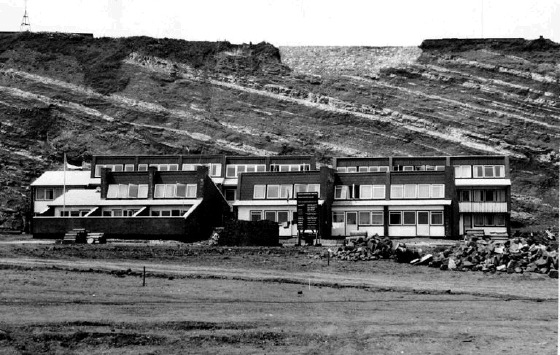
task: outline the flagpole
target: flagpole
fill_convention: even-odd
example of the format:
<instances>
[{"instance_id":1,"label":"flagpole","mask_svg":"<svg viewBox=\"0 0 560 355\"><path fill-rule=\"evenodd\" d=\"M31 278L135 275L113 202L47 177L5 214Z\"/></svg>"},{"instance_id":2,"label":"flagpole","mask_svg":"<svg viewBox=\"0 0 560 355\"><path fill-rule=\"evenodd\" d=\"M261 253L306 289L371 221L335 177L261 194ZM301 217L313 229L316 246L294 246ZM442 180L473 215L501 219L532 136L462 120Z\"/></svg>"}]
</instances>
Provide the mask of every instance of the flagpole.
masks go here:
<instances>
[{"instance_id":1,"label":"flagpole","mask_svg":"<svg viewBox=\"0 0 560 355\"><path fill-rule=\"evenodd\" d=\"M65 217L66 213L65 207L66 203L65 203L66 198L65 193L66 195L66 153L64 153L64 164L63 183L63 214Z\"/></svg>"}]
</instances>

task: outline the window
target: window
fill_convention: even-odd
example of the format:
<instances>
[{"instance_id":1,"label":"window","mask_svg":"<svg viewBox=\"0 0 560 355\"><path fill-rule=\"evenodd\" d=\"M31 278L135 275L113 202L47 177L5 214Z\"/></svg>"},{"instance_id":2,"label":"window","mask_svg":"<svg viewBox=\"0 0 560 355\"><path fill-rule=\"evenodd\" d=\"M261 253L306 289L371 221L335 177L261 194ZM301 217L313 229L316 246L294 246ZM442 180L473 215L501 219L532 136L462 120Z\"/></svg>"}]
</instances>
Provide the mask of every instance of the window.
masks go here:
<instances>
[{"instance_id":1,"label":"window","mask_svg":"<svg viewBox=\"0 0 560 355\"><path fill-rule=\"evenodd\" d=\"M414 167L412 166L403 166L403 171L413 171L414 169Z\"/></svg>"},{"instance_id":2,"label":"window","mask_svg":"<svg viewBox=\"0 0 560 355\"><path fill-rule=\"evenodd\" d=\"M404 198L416 198L417 195L416 191L417 185L413 184L408 184L404 185Z\"/></svg>"},{"instance_id":3,"label":"window","mask_svg":"<svg viewBox=\"0 0 560 355\"><path fill-rule=\"evenodd\" d=\"M187 193L187 186L184 184L177 184L176 189L176 196L179 197L186 197Z\"/></svg>"},{"instance_id":4,"label":"window","mask_svg":"<svg viewBox=\"0 0 560 355\"><path fill-rule=\"evenodd\" d=\"M125 164L124 169L125 172L133 172L134 170L134 164Z\"/></svg>"},{"instance_id":5,"label":"window","mask_svg":"<svg viewBox=\"0 0 560 355\"><path fill-rule=\"evenodd\" d=\"M391 185L391 198L396 199L402 199L403 197L403 185Z\"/></svg>"},{"instance_id":6,"label":"window","mask_svg":"<svg viewBox=\"0 0 560 355\"><path fill-rule=\"evenodd\" d=\"M369 166L368 169L369 172L379 172L379 167L377 166Z\"/></svg>"},{"instance_id":7,"label":"window","mask_svg":"<svg viewBox=\"0 0 560 355\"><path fill-rule=\"evenodd\" d=\"M431 225L443 225L443 212L439 212L432 212L430 213L431 217Z\"/></svg>"},{"instance_id":8,"label":"window","mask_svg":"<svg viewBox=\"0 0 560 355\"><path fill-rule=\"evenodd\" d=\"M392 225L400 225L402 224L401 219L401 212L389 212L389 224Z\"/></svg>"},{"instance_id":9,"label":"window","mask_svg":"<svg viewBox=\"0 0 560 355\"><path fill-rule=\"evenodd\" d=\"M138 171L148 171L148 165L146 164L139 164L138 167Z\"/></svg>"},{"instance_id":10,"label":"window","mask_svg":"<svg viewBox=\"0 0 560 355\"><path fill-rule=\"evenodd\" d=\"M251 221L258 221L262 219L262 211L250 211L250 215Z\"/></svg>"},{"instance_id":11,"label":"window","mask_svg":"<svg viewBox=\"0 0 560 355\"><path fill-rule=\"evenodd\" d=\"M276 222L276 212L274 211L265 211L264 214L264 219L267 220L274 222Z\"/></svg>"},{"instance_id":12,"label":"window","mask_svg":"<svg viewBox=\"0 0 560 355\"><path fill-rule=\"evenodd\" d=\"M387 172L389 171L389 167L387 166L379 166L379 172Z\"/></svg>"},{"instance_id":13,"label":"window","mask_svg":"<svg viewBox=\"0 0 560 355\"><path fill-rule=\"evenodd\" d=\"M485 201L490 202L496 201L495 191L493 190L486 190L485 193Z\"/></svg>"},{"instance_id":14,"label":"window","mask_svg":"<svg viewBox=\"0 0 560 355\"><path fill-rule=\"evenodd\" d=\"M445 166L443 166L437 165L439 166L435 166L435 170L438 171L443 171L445 170Z\"/></svg>"},{"instance_id":15,"label":"window","mask_svg":"<svg viewBox=\"0 0 560 355\"><path fill-rule=\"evenodd\" d=\"M120 209L113 209L112 212L112 216L115 217L122 217L122 210Z\"/></svg>"},{"instance_id":16,"label":"window","mask_svg":"<svg viewBox=\"0 0 560 355\"><path fill-rule=\"evenodd\" d=\"M346 173L346 167L337 167L337 172L344 173Z\"/></svg>"},{"instance_id":17,"label":"window","mask_svg":"<svg viewBox=\"0 0 560 355\"><path fill-rule=\"evenodd\" d=\"M384 199L385 197L385 192L386 190L385 185L373 185L372 188L373 188L372 192L373 192L372 198L375 199Z\"/></svg>"},{"instance_id":18,"label":"window","mask_svg":"<svg viewBox=\"0 0 560 355\"><path fill-rule=\"evenodd\" d=\"M308 185L304 184L295 184L294 187L294 196L298 197L297 196L297 193L302 192L307 192Z\"/></svg>"},{"instance_id":19,"label":"window","mask_svg":"<svg viewBox=\"0 0 560 355\"><path fill-rule=\"evenodd\" d=\"M384 224L383 217L383 212L371 212L371 224L374 225L382 225Z\"/></svg>"},{"instance_id":20,"label":"window","mask_svg":"<svg viewBox=\"0 0 560 355\"><path fill-rule=\"evenodd\" d=\"M289 212L287 211L278 211L277 214L277 222L280 224L288 222L289 214Z\"/></svg>"},{"instance_id":21,"label":"window","mask_svg":"<svg viewBox=\"0 0 560 355\"><path fill-rule=\"evenodd\" d=\"M195 171L196 169L196 165L194 164L182 164L182 171Z\"/></svg>"},{"instance_id":22,"label":"window","mask_svg":"<svg viewBox=\"0 0 560 355\"><path fill-rule=\"evenodd\" d=\"M371 213L369 212L359 212L359 224L362 225L370 225L371 223Z\"/></svg>"},{"instance_id":23,"label":"window","mask_svg":"<svg viewBox=\"0 0 560 355\"><path fill-rule=\"evenodd\" d=\"M166 184L165 187L165 197L169 198L170 197L176 197L176 185L170 184Z\"/></svg>"},{"instance_id":24,"label":"window","mask_svg":"<svg viewBox=\"0 0 560 355\"><path fill-rule=\"evenodd\" d=\"M125 184L119 184L119 188L118 197L121 198L128 198L128 194L129 186Z\"/></svg>"},{"instance_id":25,"label":"window","mask_svg":"<svg viewBox=\"0 0 560 355\"><path fill-rule=\"evenodd\" d=\"M444 185L442 184L433 184L435 185L431 185L431 197L434 198L444 198Z\"/></svg>"},{"instance_id":26,"label":"window","mask_svg":"<svg viewBox=\"0 0 560 355\"><path fill-rule=\"evenodd\" d=\"M494 220L496 226L505 226L505 215L503 214L496 214Z\"/></svg>"},{"instance_id":27,"label":"window","mask_svg":"<svg viewBox=\"0 0 560 355\"><path fill-rule=\"evenodd\" d=\"M280 185L280 196L281 198L285 198L287 199L292 197L292 185Z\"/></svg>"},{"instance_id":28,"label":"window","mask_svg":"<svg viewBox=\"0 0 560 355\"><path fill-rule=\"evenodd\" d=\"M368 172L368 170L369 170L367 166L361 166L358 168L358 172Z\"/></svg>"},{"instance_id":29,"label":"window","mask_svg":"<svg viewBox=\"0 0 560 355\"><path fill-rule=\"evenodd\" d=\"M235 168L237 169L236 176L237 177L239 177L242 173L246 172L246 166L244 165L239 165Z\"/></svg>"},{"instance_id":30,"label":"window","mask_svg":"<svg viewBox=\"0 0 560 355\"><path fill-rule=\"evenodd\" d=\"M147 198L148 196L148 185L146 184L141 184L139 185L138 186L138 198Z\"/></svg>"},{"instance_id":31,"label":"window","mask_svg":"<svg viewBox=\"0 0 560 355\"><path fill-rule=\"evenodd\" d=\"M494 215L490 214L485 214L484 217L485 225L488 226L493 226L494 224Z\"/></svg>"},{"instance_id":32,"label":"window","mask_svg":"<svg viewBox=\"0 0 560 355\"><path fill-rule=\"evenodd\" d=\"M371 199L373 190L372 185L360 185L360 199Z\"/></svg>"},{"instance_id":33,"label":"window","mask_svg":"<svg viewBox=\"0 0 560 355\"><path fill-rule=\"evenodd\" d=\"M333 223L344 223L344 212L333 212L332 215L333 219L332 220Z\"/></svg>"},{"instance_id":34,"label":"window","mask_svg":"<svg viewBox=\"0 0 560 355\"><path fill-rule=\"evenodd\" d=\"M226 189L225 192L225 199L228 201L235 201L236 199L236 190L234 189ZM262 191L262 198L264 198L264 188ZM254 198L256 198L255 196Z\"/></svg>"},{"instance_id":35,"label":"window","mask_svg":"<svg viewBox=\"0 0 560 355\"><path fill-rule=\"evenodd\" d=\"M195 184L188 184L187 187L187 193L186 197L189 198L196 198L197 192L197 185Z\"/></svg>"},{"instance_id":36,"label":"window","mask_svg":"<svg viewBox=\"0 0 560 355\"><path fill-rule=\"evenodd\" d=\"M349 173L353 173L357 172L357 167L347 167L346 172Z\"/></svg>"},{"instance_id":37,"label":"window","mask_svg":"<svg viewBox=\"0 0 560 355\"><path fill-rule=\"evenodd\" d=\"M315 192L319 193L320 191L320 184L310 184L308 185L307 186L307 192Z\"/></svg>"},{"instance_id":38,"label":"window","mask_svg":"<svg viewBox=\"0 0 560 355\"><path fill-rule=\"evenodd\" d=\"M121 164L119 165L113 165L112 170L114 172L122 172L123 170L123 165Z\"/></svg>"},{"instance_id":39,"label":"window","mask_svg":"<svg viewBox=\"0 0 560 355\"><path fill-rule=\"evenodd\" d=\"M495 173L494 173L496 177L505 177L505 166L501 165L497 165L493 168L495 168Z\"/></svg>"},{"instance_id":40,"label":"window","mask_svg":"<svg viewBox=\"0 0 560 355\"><path fill-rule=\"evenodd\" d=\"M272 199L279 198L280 193L279 192L279 185L268 185L267 188L267 198Z\"/></svg>"},{"instance_id":41,"label":"window","mask_svg":"<svg viewBox=\"0 0 560 355\"><path fill-rule=\"evenodd\" d=\"M154 197L157 198L161 198L165 197L165 185L161 184L156 184L155 186Z\"/></svg>"},{"instance_id":42,"label":"window","mask_svg":"<svg viewBox=\"0 0 560 355\"><path fill-rule=\"evenodd\" d=\"M430 198L430 185L428 184L419 184L418 187L418 198Z\"/></svg>"},{"instance_id":43,"label":"window","mask_svg":"<svg viewBox=\"0 0 560 355\"><path fill-rule=\"evenodd\" d=\"M414 211L403 211L403 224L406 225L416 225L416 212Z\"/></svg>"},{"instance_id":44,"label":"window","mask_svg":"<svg viewBox=\"0 0 560 355\"><path fill-rule=\"evenodd\" d=\"M228 177L233 178L237 176L236 173L236 166L234 165L227 165L226 168L226 177Z\"/></svg>"},{"instance_id":45,"label":"window","mask_svg":"<svg viewBox=\"0 0 560 355\"><path fill-rule=\"evenodd\" d=\"M138 185L136 184L132 184L128 185L128 197L131 198L137 198L138 196Z\"/></svg>"},{"instance_id":46,"label":"window","mask_svg":"<svg viewBox=\"0 0 560 355\"><path fill-rule=\"evenodd\" d=\"M471 199L470 196L471 195L469 190L460 190L459 193L459 201L462 202L470 202Z\"/></svg>"},{"instance_id":47,"label":"window","mask_svg":"<svg viewBox=\"0 0 560 355\"><path fill-rule=\"evenodd\" d=\"M110 184L108 187L107 198L118 198L119 194L119 185L115 184Z\"/></svg>"},{"instance_id":48,"label":"window","mask_svg":"<svg viewBox=\"0 0 560 355\"><path fill-rule=\"evenodd\" d=\"M351 198L350 195L350 191L349 186L341 185L336 185L335 188L335 199L347 199Z\"/></svg>"}]
</instances>

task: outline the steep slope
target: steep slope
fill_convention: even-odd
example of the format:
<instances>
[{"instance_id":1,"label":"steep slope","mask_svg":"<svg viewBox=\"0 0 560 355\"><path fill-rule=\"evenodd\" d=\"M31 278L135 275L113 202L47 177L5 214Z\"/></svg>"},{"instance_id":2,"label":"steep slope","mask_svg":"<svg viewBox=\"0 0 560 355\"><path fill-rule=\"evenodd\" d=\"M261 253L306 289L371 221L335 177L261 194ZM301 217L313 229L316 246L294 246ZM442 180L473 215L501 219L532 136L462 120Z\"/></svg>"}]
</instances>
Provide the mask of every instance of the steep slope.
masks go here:
<instances>
[{"instance_id":1,"label":"steep slope","mask_svg":"<svg viewBox=\"0 0 560 355\"><path fill-rule=\"evenodd\" d=\"M560 131L559 45L546 40L426 41L420 48L314 47L285 47L278 49L268 44L243 45L146 38L97 39L61 34L18 34L0 36L0 172L1 190L0 225L11 227L24 213L25 186L44 169L59 165L65 151L75 164L95 154L155 154L189 152L244 154L315 154L321 163L329 163L328 156L363 155L505 154L511 156L514 181L514 218L518 226L534 228L556 224L558 216L558 146Z\"/></svg>"}]
</instances>

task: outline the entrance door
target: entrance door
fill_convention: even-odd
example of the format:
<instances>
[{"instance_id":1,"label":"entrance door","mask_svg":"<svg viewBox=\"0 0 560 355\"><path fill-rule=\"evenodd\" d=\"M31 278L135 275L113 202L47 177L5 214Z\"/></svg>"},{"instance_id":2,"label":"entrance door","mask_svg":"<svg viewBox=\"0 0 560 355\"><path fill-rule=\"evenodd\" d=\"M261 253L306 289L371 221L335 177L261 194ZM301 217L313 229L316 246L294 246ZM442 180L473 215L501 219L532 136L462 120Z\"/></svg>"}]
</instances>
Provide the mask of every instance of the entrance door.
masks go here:
<instances>
[{"instance_id":1,"label":"entrance door","mask_svg":"<svg viewBox=\"0 0 560 355\"><path fill-rule=\"evenodd\" d=\"M470 214L464 214L462 215L463 219L463 229L462 233L466 235L466 231L472 228L472 215Z\"/></svg>"},{"instance_id":2,"label":"entrance door","mask_svg":"<svg viewBox=\"0 0 560 355\"><path fill-rule=\"evenodd\" d=\"M354 231L358 229L357 220L357 212L346 212L346 216L345 235L349 236L351 231Z\"/></svg>"},{"instance_id":3,"label":"entrance door","mask_svg":"<svg viewBox=\"0 0 560 355\"><path fill-rule=\"evenodd\" d=\"M417 236L429 236L430 234L429 213L430 212L424 211L418 211L417 220Z\"/></svg>"}]
</instances>

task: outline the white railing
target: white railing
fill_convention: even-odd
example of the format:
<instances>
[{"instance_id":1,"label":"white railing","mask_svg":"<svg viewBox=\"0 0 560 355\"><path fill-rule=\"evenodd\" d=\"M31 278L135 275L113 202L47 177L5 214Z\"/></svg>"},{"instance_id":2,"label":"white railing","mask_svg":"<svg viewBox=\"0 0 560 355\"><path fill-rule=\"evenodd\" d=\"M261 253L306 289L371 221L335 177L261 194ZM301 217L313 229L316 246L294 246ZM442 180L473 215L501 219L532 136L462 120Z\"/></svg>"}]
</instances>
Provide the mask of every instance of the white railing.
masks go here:
<instances>
[{"instance_id":1,"label":"white railing","mask_svg":"<svg viewBox=\"0 0 560 355\"><path fill-rule=\"evenodd\" d=\"M459 202L459 212L484 213L498 213L507 212L507 202Z\"/></svg>"}]
</instances>

